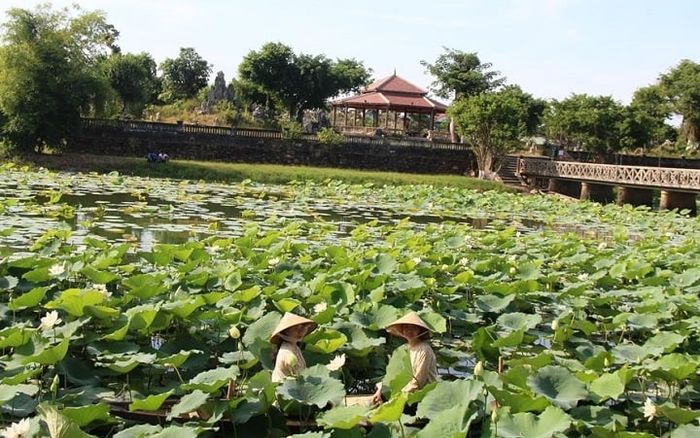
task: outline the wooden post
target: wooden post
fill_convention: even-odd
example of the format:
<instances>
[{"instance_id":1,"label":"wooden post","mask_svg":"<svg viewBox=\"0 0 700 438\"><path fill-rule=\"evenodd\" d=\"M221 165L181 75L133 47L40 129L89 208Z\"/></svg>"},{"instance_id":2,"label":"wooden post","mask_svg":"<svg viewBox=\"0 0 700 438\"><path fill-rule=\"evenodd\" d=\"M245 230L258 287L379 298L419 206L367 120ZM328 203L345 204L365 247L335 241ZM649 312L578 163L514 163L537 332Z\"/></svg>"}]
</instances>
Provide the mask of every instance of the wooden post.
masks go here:
<instances>
[{"instance_id":1,"label":"wooden post","mask_svg":"<svg viewBox=\"0 0 700 438\"><path fill-rule=\"evenodd\" d=\"M388 107L385 111L385 128L388 128L389 124L389 111Z\"/></svg>"},{"instance_id":2,"label":"wooden post","mask_svg":"<svg viewBox=\"0 0 700 438\"><path fill-rule=\"evenodd\" d=\"M337 107L335 106L333 106L333 123L332 121L333 127L336 127L337 109Z\"/></svg>"},{"instance_id":3,"label":"wooden post","mask_svg":"<svg viewBox=\"0 0 700 438\"><path fill-rule=\"evenodd\" d=\"M430 128L431 131L435 129L435 113L434 109L432 110L431 111Z\"/></svg>"},{"instance_id":4,"label":"wooden post","mask_svg":"<svg viewBox=\"0 0 700 438\"><path fill-rule=\"evenodd\" d=\"M353 127L356 127L357 125L357 114L358 116L357 109L355 108L353 108Z\"/></svg>"},{"instance_id":5,"label":"wooden post","mask_svg":"<svg viewBox=\"0 0 700 438\"><path fill-rule=\"evenodd\" d=\"M407 112L404 111L403 116L403 128L404 134L406 134L408 130Z\"/></svg>"},{"instance_id":6,"label":"wooden post","mask_svg":"<svg viewBox=\"0 0 700 438\"><path fill-rule=\"evenodd\" d=\"M362 110L362 126L365 127L365 121L366 111L364 107Z\"/></svg>"},{"instance_id":7,"label":"wooden post","mask_svg":"<svg viewBox=\"0 0 700 438\"><path fill-rule=\"evenodd\" d=\"M378 127L380 123L379 118L379 109L375 109L374 112L374 122L373 126L376 127Z\"/></svg>"},{"instance_id":8,"label":"wooden post","mask_svg":"<svg viewBox=\"0 0 700 438\"><path fill-rule=\"evenodd\" d=\"M395 132L398 128L398 111L394 111L394 125L393 127Z\"/></svg>"},{"instance_id":9,"label":"wooden post","mask_svg":"<svg viewBox=\"0 0 700 438\"><path fill-rule=\"evenodd\" d=\"M344 111L344 124L343 124L346 128L349 126L348 121L348 108L349 107L345 106Z\"/></svg>"}]
</instances>

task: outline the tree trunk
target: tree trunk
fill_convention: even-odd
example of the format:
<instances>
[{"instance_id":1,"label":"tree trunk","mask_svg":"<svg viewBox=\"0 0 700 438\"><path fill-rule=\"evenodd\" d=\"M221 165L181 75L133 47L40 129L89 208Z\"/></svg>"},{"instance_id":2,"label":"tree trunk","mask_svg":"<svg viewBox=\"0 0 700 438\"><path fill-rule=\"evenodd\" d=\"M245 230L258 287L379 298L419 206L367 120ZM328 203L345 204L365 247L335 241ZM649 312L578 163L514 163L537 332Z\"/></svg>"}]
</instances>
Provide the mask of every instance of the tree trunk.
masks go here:
<instances>
[{"instance_id":1,"label":"tree trunk","mask_svg":"<svg viewBox=\"0 0 700 438\"><path fill-rule=\"evenodd\" d=\"M449 130L451 141L453 143L457 143L459 142L455 131L455 127L454 118L450 117Z\"/></svg>"},{"instance_id":2,"label":"tree trunk","mask_svg":"<svg viewBox=\"0 0 700 438\"><path fill-rule=\"evenodd\" d=\"M494 159L493 152L487 147L482 145L478 145L474 150L474 154L477 162L478 170L478 177L481 179L494 179L493 164Z\"/></svg>"},{"instance_id":3,"label":"tree trunk","mask_svg":"<svg viewBox=\"0 0 700 438\"><path fill-rule=\"evenodd\" d=\"M697 121L690 117L684 116L681 125L679 132L678 140L678 144L685 146L690 145L696 145L698 141L698 136L700 129L700 125Z\"/></svg>"}]
</instances>

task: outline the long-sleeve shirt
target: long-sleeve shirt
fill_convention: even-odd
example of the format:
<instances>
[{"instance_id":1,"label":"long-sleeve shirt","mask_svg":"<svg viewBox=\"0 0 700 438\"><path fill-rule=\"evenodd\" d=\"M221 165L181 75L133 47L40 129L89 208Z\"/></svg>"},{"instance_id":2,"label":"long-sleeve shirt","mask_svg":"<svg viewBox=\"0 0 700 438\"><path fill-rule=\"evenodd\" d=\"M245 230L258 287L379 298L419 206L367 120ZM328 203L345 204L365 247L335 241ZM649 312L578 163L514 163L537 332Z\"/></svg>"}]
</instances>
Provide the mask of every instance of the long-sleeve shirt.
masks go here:
<instances>
[{"instance_id":1,"label":"long-sleeve shirt","mask_svg":"<svg viewBox=\"0 0 700 438\"><path fill-rule=\"evenodd\" d=\"M410 393L423 387L427 384L436 380L438 376L437 369L437 364L436 357L432 348L427 342L421 342L415 345L409 345L409 354L413 377L401 390L405 393Z\"/></svg>"},{"instance_id":2,"label":"long-sleeve shirt","mask_svg":"<svg viewBox=\"0 0 700 438\"><path fill-rule=\"evenodd\" d=\"M301 370L306 369L306 364L299 347L296 343L286 342L282 342L277 353L274 369L272 373L272 382L279 383L283 381L286 377L295 375Z\"/></svg>"}]
</instances>

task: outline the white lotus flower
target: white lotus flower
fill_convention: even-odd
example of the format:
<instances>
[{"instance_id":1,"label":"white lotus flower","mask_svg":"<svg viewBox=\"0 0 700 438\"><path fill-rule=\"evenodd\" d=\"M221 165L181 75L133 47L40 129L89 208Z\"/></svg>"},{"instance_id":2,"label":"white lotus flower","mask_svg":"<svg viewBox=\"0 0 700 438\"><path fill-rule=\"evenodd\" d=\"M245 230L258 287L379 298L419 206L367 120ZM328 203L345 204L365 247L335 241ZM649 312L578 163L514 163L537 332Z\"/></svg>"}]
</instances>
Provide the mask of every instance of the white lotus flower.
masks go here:
<instances>
[{"instance_id":1,"label":"white lotus flower","mask_svg":"<svg viewBox=\"0 0 700 438\"><path fill-rule=\"evenodd\" d=\"M31 426L29 418L26 418L16 423L12 423L9 427L6 428L1 431L2 437L7 438L23 438L29 436Z\"/></svg>"},{"instance_id":2,"label":"white lotus flower","mask_svg":"<svg viewBox=\"0 0 700 438\"><path fill-rule=\"evenodd\" d=\"M57 325L63 321L59 318L57 311L50 311L52 312L47 312L45 316L40 319L40 324L39 328L45 330L49 330L53 328Z\"/></svg>"},{"instance_id":3,"label":"white lotus flower","mask_svg":"<svg viewBox=\"0 0 700 438\"><path fill-rule=\"evenodd\" d=\"M221 251L221 247L219 246L207 246L206 249L207 253L211 255L215 255Z\"/></svg>"},{"instance_id":4,"label":"white lotus flower","mask_svg":"<svg viewBox=\"0 0 700 438\"><path fill-rule=\"evenodd\" d=\"M64 273L65 272L65 268L63 264L56 264L50 267L48 273L52 276L58 276Z\"/></svg>"},{"instance_id":5,"label":"white lotus flower","mask_svg":"<svg viewBox=\"0 0 700 438\"><path fill-rule=\"evenodd\" d=\"M607 247L607 243L606 242L602 242L598 245L598 249L601 250L605 249Z\"/></svg>"},{"instance_id":6,"label":"white lotus flower","mask_svg":"<svg viewBox=\"0 0 700 438\"><path fill-rule=\"evenodd\" d=\"M228 333L229 333L229 336L233 339L239 339L241 335L239 330L235 325L231 327Z\"/></svg>"},{"instance_id":7,"label":"white lotus flower","mask_svg":"<svg viewBox=\"0 0 700 438\"><path fill-rule=\"evenodd\" d=\"M551 328L554 332L555 331L559 328L559 321L560 320L556 319L551 322Z\"/></svg>"},{"instance_id":8,"label":"white lotus flower","mask_svg":"<svg viewBox=\"0 0 700 438\"><path fill-rule=\"evenodd\" d=\"M273 266L277 265L280 261L281 260L277 257L274 257L268 260L268 264L269 266Z\"/></svg>"},{"instance_id":9,"label":"white lotus flower","mask_svg":"<svg viewBox=\"0 0 700 438\"><path fill-rule=\"evenodd\" d=\"M326 367L329 371L336 371L343 367L345 363L346 357L344 353L339 355L338 355L327 364Z\"/></svg>"},{"instance_id":10,"label":"white lotus flower","mask_svg":"<svg viewBox=\"0 0 700 438\"><path fill-rule=\"evenodd\" d=\"M112 294L112 293L108 291L106 285L104 284L98 284L96 283L91 286L91 288L99 292L103 295L105 299L107 299L111 298Z\"/></svg>"},{"instance_id":11,"label":"white lotus flower","mask_svg":"<svg viewBox=\"0 0 700 438\"><path fill-rule=\"evenodd\" d=\"M327 304L324 300L324 302L317 303L313 308L313 311L318 314L319 313L321 313L327 309Z\"/></svg>"},{"instance_id":12,"label":"white lotus flower","mask_svg":"<svg viewBox=\"0 0 700 438\"><path fill-rule=\"evenodd\" d=\"M411 260L416 264L422 263L420 262L422 261L420 257L416 257Z\"/></svg>"},{"instance_id":13,"label":"white lotus flower","mask_svg":"<svg viewBox=\"0 0 700 438\"><path fill-rule=\"evenodd\" d=\"M644 417L648 420L646 421L651 421L656 415L657 414L657 410L656 405L652 402L650 398L647 398L644 404L643 411L644 413Z\"/></svg>"},{"instance_id":14,"label":"white lotus flower","mask_svg":"<svg viewBox=\"0 0 700 438\"><path fill-rule=\"evenodd\" d=\"M469 261L470 260L466 257L464 257L460 259L459 262L460 265L464 266L468 265Z\"/></svg>"},{"instance_id":15,"label":"white lotus flower","mask_svg":"<svg viewBox=\"0 0 700 438\"><path fill-rule=\"evenodd\" d=\"M579 274L577 278L580 280L578 281L584 281L588 279L589 275L589 274L584 272L584 273Z\"/></svg>"},{"instance_id":16,"label":"white lotus flower","mask_svg":"<svg viewBox=\"0 0 700 438\"><path fill-rule=\"evenodd\" d=\"M478 361L474 369L474 374L475 376L479 376L483 375L484 370L484 366L482 361Z\"/></svg>"}]
</instances>

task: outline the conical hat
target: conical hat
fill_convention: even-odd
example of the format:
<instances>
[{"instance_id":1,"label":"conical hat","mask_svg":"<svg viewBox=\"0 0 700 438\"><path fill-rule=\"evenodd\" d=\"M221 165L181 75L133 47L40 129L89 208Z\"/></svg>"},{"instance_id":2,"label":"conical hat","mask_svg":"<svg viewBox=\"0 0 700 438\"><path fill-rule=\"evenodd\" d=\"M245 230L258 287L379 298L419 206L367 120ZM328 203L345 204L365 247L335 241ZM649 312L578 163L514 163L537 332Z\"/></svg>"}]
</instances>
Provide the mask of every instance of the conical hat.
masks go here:
<instances>
[{"instance_id":1,"label":"conical hat","mask_svg":"<svg viewBox=\"0 0 700 438\"><path fill-rule=\"evenodd\" d=\"M313 321L304 317L286 312L278 324L270 338L270 342L275 343L279 343L280 339L278 335L288 328L298 325L308 325L307 334L314 330L318 325Z\"/></svg>"},{"instance_id":2,"label":"conical hat","mask_svg":"<svg viewBox=\"0 0 700 438\"><path fill-rule=\"evenodd\" d=\"M397 336L402 336L397 330L401 325L412 325L420 327L426 331L421 334L421 336L429 336L432 334L431 330L419 316L416 312L412 311L400 318L394 322L386 326L386 330L390 333Z\"/></svg>"}]
</instances>

